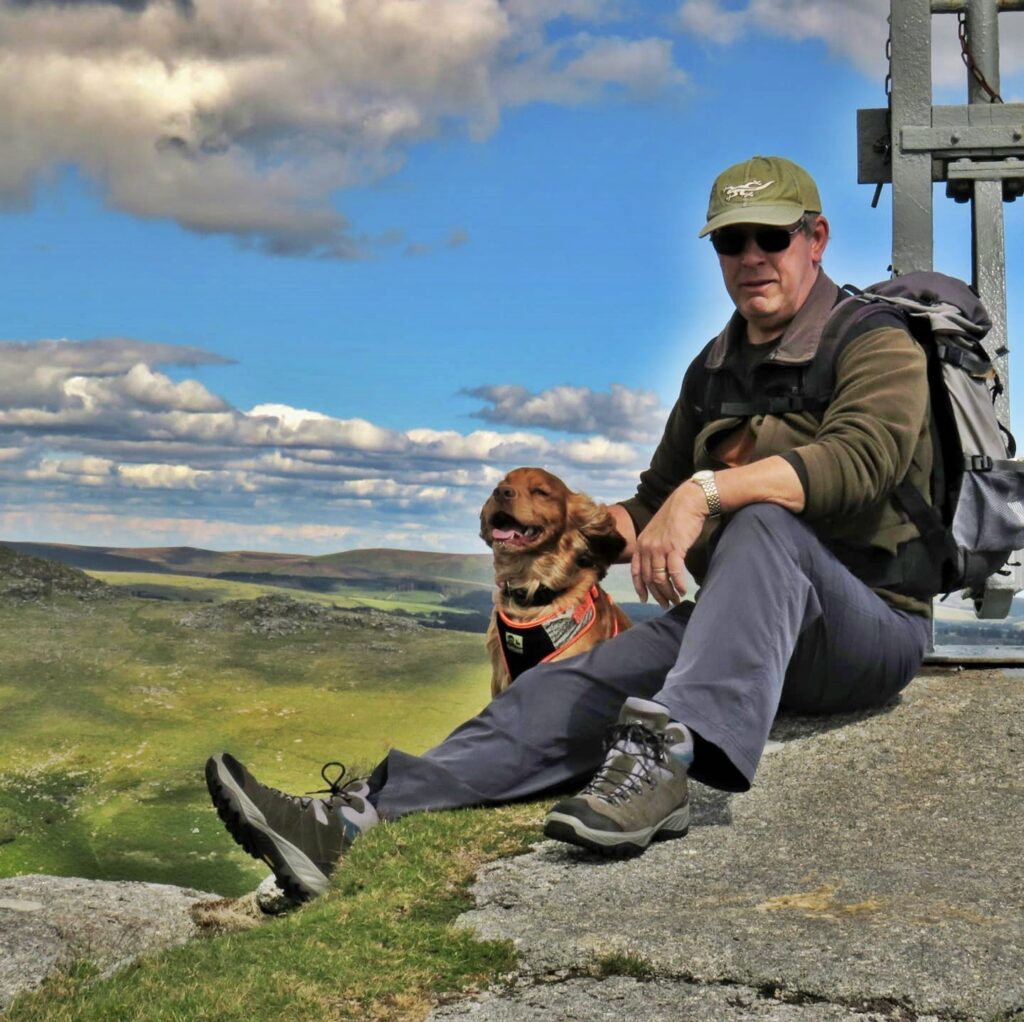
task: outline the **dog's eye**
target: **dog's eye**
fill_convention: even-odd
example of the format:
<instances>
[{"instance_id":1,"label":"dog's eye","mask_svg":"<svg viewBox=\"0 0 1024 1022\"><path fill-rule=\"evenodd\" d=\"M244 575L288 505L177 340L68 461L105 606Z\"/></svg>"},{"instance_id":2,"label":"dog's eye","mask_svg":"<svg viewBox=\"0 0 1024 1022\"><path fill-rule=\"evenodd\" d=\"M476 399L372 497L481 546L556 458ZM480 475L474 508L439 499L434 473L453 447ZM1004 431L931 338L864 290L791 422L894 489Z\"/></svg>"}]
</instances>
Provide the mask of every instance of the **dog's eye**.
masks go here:
<instances>
[{"instance_id":1,"label":"dog's eye","mask_svg":"<svg viewBox=\"0 0 1024 1022\"><path fill-rule=\"evenodd\" d=\"M536 487L531 490L532 494L538 496L547 498L551 496L549 491L541 487Z\"/></svg>"}]
</instances>

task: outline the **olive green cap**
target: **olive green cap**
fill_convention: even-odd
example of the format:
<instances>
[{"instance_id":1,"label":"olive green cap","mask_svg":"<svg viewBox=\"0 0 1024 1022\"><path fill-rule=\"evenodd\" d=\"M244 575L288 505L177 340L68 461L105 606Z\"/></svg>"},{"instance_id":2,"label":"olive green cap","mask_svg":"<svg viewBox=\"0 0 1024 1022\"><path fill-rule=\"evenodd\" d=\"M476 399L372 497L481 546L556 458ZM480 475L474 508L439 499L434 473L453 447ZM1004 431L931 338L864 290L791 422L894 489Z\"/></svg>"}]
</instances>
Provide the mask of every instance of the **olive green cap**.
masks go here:
<instances>
[{"instance_id":1,"label":"olive green cap","mask_svg":"<svg viewBox=\"0 0 1024 1022\"><path fill-rule=\"evenodd\" d=\"M698 235L702 237L719 228L734 224L747 223L783 226L794 224L807 212L821 213L821 202L818 190L812 178L802 167L782 157L754 156L748 160L731 166L717 177L712 187L705 226Z\"/></svg>"}]
</instances>

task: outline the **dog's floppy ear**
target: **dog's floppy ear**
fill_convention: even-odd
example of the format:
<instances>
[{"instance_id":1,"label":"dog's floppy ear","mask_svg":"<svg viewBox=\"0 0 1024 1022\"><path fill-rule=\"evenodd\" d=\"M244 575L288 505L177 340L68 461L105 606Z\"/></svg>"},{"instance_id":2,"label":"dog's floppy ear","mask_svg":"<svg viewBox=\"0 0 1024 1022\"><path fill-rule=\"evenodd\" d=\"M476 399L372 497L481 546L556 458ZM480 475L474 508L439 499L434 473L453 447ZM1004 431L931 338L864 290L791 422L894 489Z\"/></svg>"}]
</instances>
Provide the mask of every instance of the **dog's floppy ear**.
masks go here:
<instances>
[{"instance_id":1,"label":"dog's floppy ear","mask_svg":"<svg viewBox=\"0 0 1024 1022\"><path fill-rule=\"evenodd\" d=\"M624 549L626 542L617 530L614 519L605 505L595 504L585 493L571 493L568 502L569 520L586 542L586 552L580 559L581 565L599 567L603 571L615 562Z\"/></svg>"}]
</instances>

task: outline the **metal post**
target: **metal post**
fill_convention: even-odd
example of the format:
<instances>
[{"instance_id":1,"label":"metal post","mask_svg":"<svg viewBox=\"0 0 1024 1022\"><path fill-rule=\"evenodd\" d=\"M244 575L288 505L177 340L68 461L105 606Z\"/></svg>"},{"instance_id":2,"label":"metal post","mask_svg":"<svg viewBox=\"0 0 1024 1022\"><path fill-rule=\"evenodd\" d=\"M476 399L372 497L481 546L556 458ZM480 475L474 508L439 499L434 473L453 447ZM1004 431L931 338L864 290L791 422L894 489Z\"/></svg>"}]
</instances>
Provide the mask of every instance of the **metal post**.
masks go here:
<instances>
[{"instance_id":1,"label":"metal post","mask_svg":"<svg viewBox=\"0 0 1024 1022\"><path fill-rule=\"evenodd\" d=\"M997 414L1002 421L1010 423L1008 343L1005 274L1005 237L1002 181L977 179L973 183L972 214L972 252L973 282L992 319L992 328L986 339L986 346L994 360L1005 390L996 399ZM997 101L1000 88L998 0L966 0L965 25L969 64L967 78L969 107L987 106ZM1018 567L1008 575L994 576L988 580L981 598L976 601L978 616L984 618L1001 618L1007 615L1014 595L1024 581ZM1021 562L1020 553L1010 560Z\"/></svg>"},{"instance_id":2,"label":"metal post","mask_svg":"<svg viewBox=\"0 0 1024 1022\"><path fill-rule=\"evenodd\" d=\"M931 0L891 0L891 69L892 81L891 114L894 147L899 145L899 133L905 125L930 124L932 99L931 54ZM893 242L893 270L896 275L916 270L931 270L933 257L933 211L932 158L930 152L916 152L892 161L893 196L892 207Z\"/></svg>"},{"instance_id":3,"label":"metal post","mask_svg":"<svg viewBox=\"0 0 1024 1022\"><path fill-rule=\"evenodd\" d=\"M998 180L975 180L972 207L972 254L973 282L989 313L993 326L985 342L990 354L1008 348L1008 335L1005 278L1005 240L1002 181ZM973 63L992 91L998 94L1000 89L998 10L996 0L966 0L966 36ZM1008 356L1004 354L994 359L1005 389L997 399L996 409L1002 422L1010 422ZM992 96L975 75L968 71L967 79L969 105L987 105L993 102Z\"/></svg>"},{"instance_id":4,"label":"metal post","mask_svg":"<svg viewBox=\"0 0 1024 1022\"><path fill-rule=\"evenodd\" d=\"M892 271L896 274L933 269L933 181L945 181L949 197L972 205L972 278L994 324L985 342L1005 389L997 399L997 415L1008 426L1010 419L1003 203L1024 196L1024 102L1004 103L999 94L999 12L1024 12L1024 0L890 0L890 75L887 80L888 108L858 111L858 181L876 184L875 200L885 182L893 185ZM931 15L957 14L968 79L968 104L932 106ZM1012 572L990 577L982 595L973 594L979 618L1006 618L1015 592L1024 590L1024 568L1013 563L1024 561L1023 551L1011 560ZM996 649L978 647L974 654L959 653L960 659L975 659ZM1024 662L1024 648L1015 648L1013 662Z\"/></svg>"}]
</instances>

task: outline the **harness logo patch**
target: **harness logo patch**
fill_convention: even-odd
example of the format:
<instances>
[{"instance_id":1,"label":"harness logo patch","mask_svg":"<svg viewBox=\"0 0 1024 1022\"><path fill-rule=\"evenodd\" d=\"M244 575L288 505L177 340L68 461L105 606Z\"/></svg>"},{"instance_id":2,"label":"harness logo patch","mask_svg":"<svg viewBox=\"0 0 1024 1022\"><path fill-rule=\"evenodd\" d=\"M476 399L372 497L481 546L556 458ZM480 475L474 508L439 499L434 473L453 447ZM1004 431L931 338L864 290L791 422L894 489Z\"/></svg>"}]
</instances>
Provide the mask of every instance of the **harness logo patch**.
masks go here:
<instances>
[{"instance_id":1,"label":"harness logo patch","mask_svg":"<svg viewBox=\"0 0 1024 1022\"><path fill-rule=\"evenodd\" d=\"M513 632L507 632L505 638L505 642L508 649L513 653L522 654L524 650L524 641L522 636Z\"/></svg>"},{"instance_id":2,"label":"harness logo patch","mask_svg":"<svg viewBox=\"0 0 1024 1022\"><path fill-rule=\"evenodd\" d=\"M742 184L725 187L723 191L725 201L730 202L736 199L750 199L755 198L757 193L771 186L775 181L762 182L756 178Z\"/></svg>"}]
</instances>

